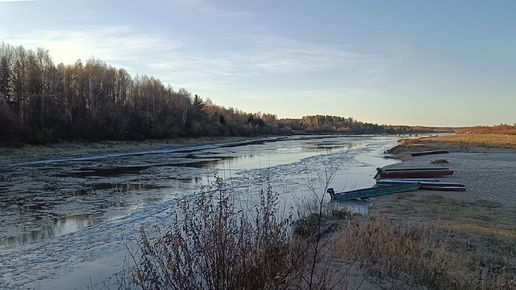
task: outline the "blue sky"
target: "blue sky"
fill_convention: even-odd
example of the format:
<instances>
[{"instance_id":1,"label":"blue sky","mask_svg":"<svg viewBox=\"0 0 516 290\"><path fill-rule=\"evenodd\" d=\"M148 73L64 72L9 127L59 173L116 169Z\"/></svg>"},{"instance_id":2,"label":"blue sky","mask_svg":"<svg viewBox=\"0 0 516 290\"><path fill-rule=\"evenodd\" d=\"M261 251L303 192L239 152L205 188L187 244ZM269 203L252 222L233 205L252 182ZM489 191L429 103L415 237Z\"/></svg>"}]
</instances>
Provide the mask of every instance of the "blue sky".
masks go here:
<instances>
[{"instance_id":1,"label":"blue sky","mask_svg":"<svg viewBox=\"0 0 516 290\"><path fill-rule=\"evenodd\" d=\"M236 0L86 0L58 0L10 1L0 0L0 40L12 45L21 45L28 49L44 48L48 50L55 63L69 64L94 57L118 68L126 68L134 78L137 74L152 76L177 90L182 88L224 107L232 107L249 113L262 112L275 114L281 118L320 114L352 117L360 121L373 123L439 126L459 126L516 124L516 2L508 0L490 1L466 0L462 1L340 0L312 1L295 0L258 1Z\"/></svg>"}]
</instances>

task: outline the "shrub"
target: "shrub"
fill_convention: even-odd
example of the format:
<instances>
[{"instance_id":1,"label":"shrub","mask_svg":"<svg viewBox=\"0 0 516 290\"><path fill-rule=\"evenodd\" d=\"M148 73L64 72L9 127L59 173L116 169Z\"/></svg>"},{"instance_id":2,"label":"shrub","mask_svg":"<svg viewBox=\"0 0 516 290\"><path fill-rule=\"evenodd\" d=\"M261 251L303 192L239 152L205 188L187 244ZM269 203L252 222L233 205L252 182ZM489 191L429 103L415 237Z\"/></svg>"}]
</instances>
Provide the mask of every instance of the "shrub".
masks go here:
<instances>
[{"instance_id":1,"label":"shrub","mask_svg":"<svg viewBox=\"0 0 516 290\"><path fill-rule=\"evenodd\" d=\"M286 282L289 266L288 248L290 239L288 228L291 222L291 215L281 220L277 209L278 199L273 193L270 185L260 192L260 202L250 211L240 210L227 186L221 179L217 177L214 191L204 192L192 200L185 200L181 202L179 211L172 221L172 229L162 234L160 227L155 226L154 237L150 237L145 229L141 228L140 246L141 256L133 280L134 285L142 289L276 289Z\"/></svg>"}]
</instances>

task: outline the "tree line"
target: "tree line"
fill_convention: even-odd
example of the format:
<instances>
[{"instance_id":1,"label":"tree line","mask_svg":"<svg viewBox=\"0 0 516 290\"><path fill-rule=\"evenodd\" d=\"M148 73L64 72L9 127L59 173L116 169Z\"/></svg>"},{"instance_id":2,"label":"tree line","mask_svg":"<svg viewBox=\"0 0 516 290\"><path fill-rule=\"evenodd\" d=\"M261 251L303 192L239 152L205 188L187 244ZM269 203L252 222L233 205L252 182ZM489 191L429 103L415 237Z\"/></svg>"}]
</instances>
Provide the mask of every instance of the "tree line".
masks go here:
<instances>
[{"instance_id":1,"label":"tree line","mask_svg":"<svg viewBox=\"0 0 516 290\"><path fill-rule=\"evenodd\" d=\"M92 58L84 62L80 60L70 65L61 64L55 65L49 53L45 49L27 50L21 46L15 47L2 43L0 47L0 139L34 143L44 143L62 140L113 140L210 136L252 136L260 134L284 134L279 128L274 128L275 116L270 114L250 114L231 108L227 109L213 104L197 95L192 96L186 89L174 90L171 86L166 86L158 79L144 75L133 77L124 69L115 68L98 59Z\"/></svg>"},{"instance_id":2,"label":"tree line","mask_svg":"<svg viewBox=\"0 0 516 290\"><path fill-rule=\"evenodd\" d=\"M454 131L450 128L417 126L397 125L380 125L373 123L362 122L350 117L343 117L327 115L315 115L311 116L305 116L300 119L282 119L278 121L281 126L287 126L296 132L324 134L339 133L362 134L408 134L431 133L450 133Z\"/></svg>"},{"instance_id":3,"label":"tree line","mask_svg":"<svg viewBox=\"0 0 516 290\"><path fill-rule=\"evenodd\" d=\"M411 130L411 127L402 126L398 128L359 122L351 118L328 116L307 116L300 119L277 119L276 115L265 113L247 113L234 108L227 108L213 104L209 99L203 100L199 95L193 95L184 88L175 90L169 85L165 85L158 79L144 75L131 76L125 69L113 67L94 57L85 61L78 60L73 64L54 63L48 51L41 48L34 50L27 50L21 46L16 47L2 42L0 46L0 140L6 142L35 143L39 144L67 140L84 140L88 141L111 140L135 140L186 137L219 136L251 136L277 134L310 133L394 133Z\"/></svg>"}]
</instances>

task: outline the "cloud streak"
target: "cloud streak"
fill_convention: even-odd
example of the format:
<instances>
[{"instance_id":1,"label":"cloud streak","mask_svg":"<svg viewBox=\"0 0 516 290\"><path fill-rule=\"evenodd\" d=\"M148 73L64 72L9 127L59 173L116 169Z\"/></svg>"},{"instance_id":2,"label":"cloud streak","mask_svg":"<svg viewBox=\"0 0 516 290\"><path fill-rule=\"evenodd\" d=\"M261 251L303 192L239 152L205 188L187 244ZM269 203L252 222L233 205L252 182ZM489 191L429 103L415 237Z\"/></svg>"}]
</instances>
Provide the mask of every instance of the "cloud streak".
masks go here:
<instances>
[{"instance_id":1,"label":"cloud streak","mask_svg":"<svg viewBox=\"0 0 516 290\"><path fill-rule=\"evenodd\" d=\"M209 39L199 43L198 39L183 37L165 37L160 33L144 32L129 26L97 26L80 29L52 31L40 30L17 36L18 43L46 48L59 62L72 63L79 59L94 57L116 66L130 67L133 63L140 63L141 67L134 67L135 72L141 74L174 75L186 82L196 82L190 78L227 78L233 80L245 77L271 74L276 75L317 73L323 71L340 71L354 76L384 70L392 60L378 55L366 54L344 48L342 45L317 45L271 35L260 34L247 36L236 36L223 39L218 44ZM216 45L216 49L209 48Z\"/></svg>"}]
</instances>

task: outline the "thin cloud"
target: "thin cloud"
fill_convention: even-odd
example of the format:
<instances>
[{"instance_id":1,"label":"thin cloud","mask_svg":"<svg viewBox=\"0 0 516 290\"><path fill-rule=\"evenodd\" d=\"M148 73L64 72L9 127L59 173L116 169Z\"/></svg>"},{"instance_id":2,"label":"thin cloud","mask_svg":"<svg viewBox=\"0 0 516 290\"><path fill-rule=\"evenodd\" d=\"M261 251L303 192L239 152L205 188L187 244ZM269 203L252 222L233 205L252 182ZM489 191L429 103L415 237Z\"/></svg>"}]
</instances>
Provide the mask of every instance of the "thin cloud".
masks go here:
<instances>
[{"instance_id":1,"label":"thin cloud","mask_svg":"<svg viewBox=\"0 0 516 290\"><path fill-rule=\"evenodd\" d=\"M325 90L335 90L331 97L337 97L345 82L353 81L357 84L366 80L370 83L381 77L383 71L393 64L393 58L356 51L344 46L331 44L319 45L271 35L260 34L250 35L234 35L214 40L197 38L192 36L181 36L165 35L159 31L145 31L129 26L94 26L80 29L52 31L41 30L17 36L15 44L31 47L42 47L48 51L56 63L63 62L69 65L79 59L85 60L94 57L116 67L127 69L132 75L143 74L155 77L176 88L184 87L188 90L214 96L229 91L247 99L252 95L267 95L262 92L242 93L247 85L258 82L269 84L285 76L289 76L283 81L284 89L295 88L301 91L315 87L309 84L312 76L324 74L330 76L324 84ZM351 96L364 97L373 93L349 94Z\"/></svg>"},{"instance_id":2,"label":"thin cloud","mask_svg":"<svg viewBox=\"0 0 516 290\"><path fill-rule=\"evenodd\" d=\"M183 46L183 42L174 40L169 41L143 32L134 30L127 26L100 26L77 30L65 30L53 31L39 30L24 34L18 35L14 40L21 45L32 47L42 47L49 51L50 55L55 56L57 62L72 63L79 59L87 58L94 56L108 63L115 62L119 63L125 61L134 60L138 61L139 58L154 57L159 56L159 52L174 50Z\"/></svg>"},{"instance_id":3,"label":"thin cloud","mask_svg":"<svg viewBox=\"0 0 516 290\"><path fill-rule=\"evenodd\" d=\"M268 35L256 35L251 37L230 40L226 38L222 41L226 43L226 48L220 48L216 51L207 50L185 51L180 54L165 55L159 62L151 63L152 67L165 69L180 66L200 68L206 71L212 69L214 73L222 73L226 75L251 75L272 73L276 74L305 73L337 69L354 70L358 68L373 70L373 67L384 67L389 62L387 58L344 49L338 45L316 45Z\"/></svg>"}]
</instances>

